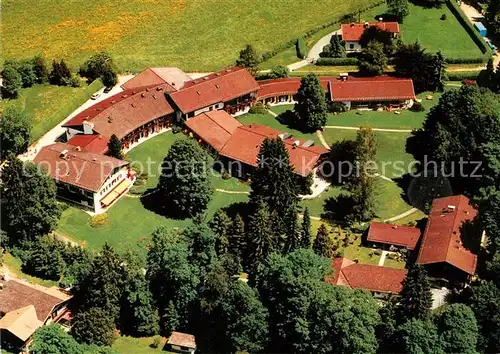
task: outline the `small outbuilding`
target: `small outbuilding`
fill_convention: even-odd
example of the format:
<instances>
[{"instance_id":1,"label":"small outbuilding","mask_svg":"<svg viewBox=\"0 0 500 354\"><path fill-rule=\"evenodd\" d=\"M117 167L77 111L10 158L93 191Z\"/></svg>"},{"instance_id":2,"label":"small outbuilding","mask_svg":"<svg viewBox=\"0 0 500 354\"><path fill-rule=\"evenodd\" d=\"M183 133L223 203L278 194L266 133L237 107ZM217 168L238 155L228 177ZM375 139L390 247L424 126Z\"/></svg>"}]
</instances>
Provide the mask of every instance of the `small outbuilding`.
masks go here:
<instances>
[{"instance_id":1,"label":"small outbuilding","mask_svg":"<svg viewBox=\"0 0 500 354\"><path fill-rule=\"evenodd\" d=\"M487 35L487 30L485 26L480 22L476 22L474 25L474 26L478 32L479 32L482 37L486 37Z\"/></svg>"},{"instance_id":2,"label":"small outbuilding","mask_svg":"<svg viewBox=\"0 0 500 354\"><path fill-rule=\"evenodd\" d=\"M184 353L194 354L196 350L196 344L194 335L177 332L172 332L172 333L168 340L166 344L166 348L164 348L173 352Z\"/></svg>"},{"instance_id":3,"label":"small outbuilding","mask_svg":"<svg viewBox=\"0 0 500 354\"><path fill-rule=\"evenodd\" d=\"M405 248L409 250L414 250L421 236L421 229L414 227L401 226L377 222L372 222L368 231L366 239L368 244L384 249L392 247L393 248Z\"/></svg>"}]
</instances>

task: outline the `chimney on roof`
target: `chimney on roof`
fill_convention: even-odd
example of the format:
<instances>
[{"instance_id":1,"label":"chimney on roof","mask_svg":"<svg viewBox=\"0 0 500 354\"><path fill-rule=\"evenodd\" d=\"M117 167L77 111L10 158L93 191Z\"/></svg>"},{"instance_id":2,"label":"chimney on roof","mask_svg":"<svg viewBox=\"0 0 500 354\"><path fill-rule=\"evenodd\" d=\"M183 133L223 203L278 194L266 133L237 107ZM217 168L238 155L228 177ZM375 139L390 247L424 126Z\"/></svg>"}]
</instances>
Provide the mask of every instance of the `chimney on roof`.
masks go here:
<instances>
[{"instance_id":1,"label":"chimney on roof","mask_svg":"<svg viewBox=\"0 0 500 354\"><path fill-rule=\"evenodd\" d=\"M146 92L149 92L149 88L150 87L146 88Z\"/></svg>"},{"instance_id":2,"label":"chimney on roof","mask_svg":"<svg viewBox=\"0 0 500 354\"><path fill-rule=\"evenodd\" d=\"M364 24L364 28L368 28L369 26L369 22L365 22Z\"/></svg>"},{"instance_id":3,"label":"chimney on roof","mask_svg":"<svg viewBox=\"0 0 500 354\"><path fill-rule=\"evenodd\" d=\"M220 87L217 83L215 86L218 90Z\"/></svg>"},{"instance_id":4,"label":"chimney on roof","mask_svg":"<svg viewBox=\"0 0 500 354\"><path fill-rule=\"evenodd\" d=\"M4 284L2 283L0 283L0 290L1 292L4 288Z\"/></svg>"},{"instance_id":5,"label":"chimney on roof","mask_svg":"<svg viewBox=\"0 0 500 354\"><path fill-rule=\"evenodd\" d=\"M83 130L84 134L87 135L93 134L93 132L94 124L92 122L85 120L82 122Z\"/></svg>"},{"instance_id":6,"label":"chimney on roof","mask_svg":"<svg viewBox=\"0 0 500 354\"><path fill-rule=\"evenodd\" d=\"M447 207L449 210L450 211L455 211L456 207L457 206L452 205L448 205Z\"/></svg>"},{"instance_id":7,"label":"chimney on roof","mask_svg":"<svg viewBox=\"0 0 500 354\"><path fill-rule=\"evenodd\" d=\"M61 152L59 156L62 159L66 159L68 152L68 151L69 150L65 149L62 151Z\"/></svg>"},{"instance_id":8,"label":"chimney on roof","mask_svg":"<svg viewBox=\"0 0 500 354\"><path fill-rule=\"evenodd\" d=\"M77 151L81 151L81 147L80 146L76 146L75 150Z\"/></svg>"},{"instance_id":9,"label":"chimney on roof","mask_svg":"<svg viewBox=\"0 0 500 354\"><path fill-rule=\"evenodd\" d=\"M155 94L154 94L152 95L153 99L155 99L156 101L157 97Z\"/></svg>"},{"instance_id":10,"label":"chimney on roof","mask_svg":"<svg viewBox=\"0 0 500 354\"><path fill-rule=\"evenodd\" d=\"M197 95L201 95L200 91L196 91Z\"/></svg>"},{"instance_id":11,"label":"chimney on roof","mask_svg":"<svg viewBox=\"0 0 500 354\"><path fill-rule=\"evenodd\" d=\"M355 26L354 22L353 24L352 22L350 25L351 28Z\"/></svg>"},{"instance_id":12,"label":"chimney on roof","mask_svg":"<svg viewBox=\"0 0 500 354\"><path fill-rule=\"evenodd\" d=\"M293 146L296 147L300 146L300 141L299 140L295 140L293 143Z\"/></svg>"},{"instance_id":13,"label":"chimney on roof","mask_svg":"<svg viewBox=\"0 0 500 354\"><path fill-rule=\"evenodd\" d=\"M349 74L347 73L341 73L339 74L341 81L348 81Z\"/></svg>"},{"instance_id":14,"label":"chimney on roof","mask_svg":"<svg viewBox=\"0 0 500 354\"><path fill-rule=\"evenodd\" d=\"M379 17L378 20L379 22L383 22L383 18L381 17Z\"/></svg>"},{"instance_id":15,"label":"chimney on roof","mask_svg":"<svg viewBox=\"0 0 500 354\"><path fill-rule=\"evenodd\" d=\"M143 91L141 94L142 99L143 98L145 97L145 93Z\"/></svg>"}]
</instances>

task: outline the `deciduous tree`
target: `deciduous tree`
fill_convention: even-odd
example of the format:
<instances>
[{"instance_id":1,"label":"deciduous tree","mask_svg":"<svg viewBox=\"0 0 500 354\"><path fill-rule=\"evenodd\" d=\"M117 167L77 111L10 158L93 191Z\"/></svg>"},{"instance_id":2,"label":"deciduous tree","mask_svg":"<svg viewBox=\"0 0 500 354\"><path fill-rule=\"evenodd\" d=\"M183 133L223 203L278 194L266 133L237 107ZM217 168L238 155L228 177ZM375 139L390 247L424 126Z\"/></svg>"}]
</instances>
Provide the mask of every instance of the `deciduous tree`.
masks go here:
<instances>
[{"instance_id":1,"label":"deciduous tree","mask_svg":"<svg viewBox=\"0 0 500 354\"><path fill-rule=\"evenodd\" d=\"M5 201L2 205L2 227L7 233L10 245L16 245L23 241L34 240L36 237L47 233L55 227L61 214L61 210L56 200L56 187L54 181L39 170L38 167L31 163L24 163L15 157L11 155L6 161L2 171L0 188L2 192L2 199Z\"/></svg>"},{"instance_id":2,"label":"deciduous tree","mask_svg":"<svg viewBox=\"0 0 500 354\"><path fill-rule=\"evenodd\" d=\"M170 215L182 218L193 217L203 212L206 208L212 197L213 189L209 177L209 162L208 155L194 140L178 140L171 147L163 163L163 167L158 186L159 190L163 192L164 200L164 207Z\"/></svg>"},{"instance_id":3,"label":"deciduous tree","mask_svg":"<svg viewBox=\"0 0 500 354\"><path fill-rule=\"evenodd\" d=\"M71 72L66 64L63 59L58 63L55 59L52 63L52 70L49 75L49 80L51 84L62 86L67 86L70 82Z\"/></svg>"},{"instance_id":4,"label":"deciduous tree","mask_svg":"<svg viewBox=\"0 0 500 354\"><path fill-rule=\"evenodd\" d=\"M109 53L105 52L101 52L91 56L88 60L86 60L79 70L79 74L84 77L86 77L89 81L93 81L97 79L97 78L101 78L105 86L110 87L116 85L117 81L117 69L114 63L113 59Z\"/></svg>"},{"instance_id":5,"label":"deciduous tree","mask_svg":"<svg viewBox=\"0 0 500 354\"><path fill-rule=\"evenodd\" d=\"M435 320L439 338L439 345L442 350L447 353L476 353L476 347L478 340L478 328L476 319L472 310L467 306L463 304L451 304L438 314Z\"/></svg>"},{"instance_id":6,"label":"deciduous tree","mask_svg":"<svg viewBox=\"0 0 500 354\"><path fill-rule=\"evenodd\" d=\"M2 91L6 96L14 98L18 96L18 93L22 86L22 78L20 74L13 65L6 65L2 72Z\"/></svg>"},{"instance_id":7,"label":"deciduous tree","mask_svg":"<svg viewBox=\"0 0 500 354\"><path fill-rule=\"evenodd\" d=\"M37 54L33 59L33 68L39 84L47 83L49 78L49 71L47 66L47 62L45 56L42 54Z\"/></svg>"},{"instance_id":8,"label":"deciduous tree","mask_svg":"<svg viewBox=\"0 0 500 354\"><path fill-rule=\"evenodd\" d=\"M61 326L57 324L48 324L50 325L43 326L36 330L32 337L32 340L30 344L30 352L34 354L77 354L81 353L80 345L75 340L75 339L65 332Z\"/></svg>"},{"instance_id":9,"label":"deciduous tree","mask_svg":"<svg viewBox=\"0 0 500 354\"><path fill-rule=\"evenodd\" d=\"M6 158L8 154L12 153L12 154L17 155L26 152L30 142L31 132L31 122L29 117L19 108L12 106L7 106L1 114L0 121L0 138L2 149L2 159Z\"/></svg>"},{"instance_id":10,"label":"deciduous tree","mask_svg":"<svg viewBox=\"0 0 500 354\"><path fill-rule=\"evenodd\" d=\"M408 0L386 0L388 9L388 13L392 15L397 17L399 20L399 22L403 22L404 18L409 14L409 5Z\"/></svg>"},{"instance_id":11,"label":"deciduous tree","mask_svg":"<svg viewBox=\"0 0 500 354\"><path fill-rule=\"evenodd\" d=\"M396 335L396 352L412 354L437 353L443 353L439 347L439 342L436 327L433 322L428 319L420 319L412 318L400 326L398 328Z\"/></svg>"},{"instance_id":12,"label":"deciduous tree","mask_svg":"<svg viewBox=\"0 0 500 354\"><path fill-rule=\"evenodd\" d=\"M244 49L239 52L239 58L236 62L236 66L241 66L247 69L251 74L255 76L258 70L258 66L260 62L260 57L256 50L253 46L249 44Z\"/></svg>"}]
</instances>

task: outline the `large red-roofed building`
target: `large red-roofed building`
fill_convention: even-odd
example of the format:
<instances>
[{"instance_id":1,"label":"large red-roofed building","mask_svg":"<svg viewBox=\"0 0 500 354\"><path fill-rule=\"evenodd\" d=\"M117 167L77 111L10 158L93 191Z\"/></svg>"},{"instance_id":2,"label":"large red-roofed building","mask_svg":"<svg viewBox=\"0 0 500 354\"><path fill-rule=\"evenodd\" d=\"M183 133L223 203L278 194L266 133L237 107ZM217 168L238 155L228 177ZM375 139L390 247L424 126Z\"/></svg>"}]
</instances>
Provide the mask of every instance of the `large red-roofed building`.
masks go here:
<instances>
[{"instance_id":1,"label":"large red-roofed building","mask_svg":"<svg viewBox=\"0 0 500 354\"><path fill-rule=\"evenodd\" d=\"M394 294L399 294L403 287L402 283L406 277L407 271L403 269L392 268L380 266L364 264L360 264L343 257L339 257L332 260L332 267L334 271L333 277L329 277L325 280L331 284L349 287L349 288L369 291L375 295Z\"/></svg>"},{"instance_id":2,"label":"large red-roofed building","mask_svg":"<svg viewBox=\"0 0 500 354\"><path fill-rule=\"evenodd\" d=\"M98 153L87 151L69 144L59 142L43 147L34 160L56 183L58 197L79 205L96 213L100 213L114 202L129 189L133 183L134 179L129 170L129 162Z\"/></svg>"},{"instance_id":3,"label":"large red-roofed building","mask_svg":"<svg viewBox=\"0 0 500 354\"><path fill-rule=\"evenodd\" d=\"M480 232L471 224L477 214L477 210L471 205L469 199L462 195L458 195L442 198L434 199L429 216L417 259L417 263L425 267L431 277L440 279L461 281L466 280L475 274L477 263L477 255L469 248L471 244L479 247L480 241Z\"/></svg>"},{"instance_id":4,"label":"large red-roofed building","mask_svg":"<svg viewBox=\"0 0 500 354\"><path fill-rule=\"evenodd\" d=\"M341 77L331 76L319 76L320 82L325 92L326 97L328 101L344 103L347 109L392 106L402 108L410 106L416 98L412 80L410 79L398 78L390 76L366 77L361 78L348 76ZM271 80L265 80L260 83L260 89L258 93L257 100L265 104L291 103L295 102L295 97L300 86L300 77Z\"/></svg>"},{"instance_id":5,"label":"large red-roofed building","mask_svg":"<svg viewBox=\"0 0 500 354\"><path fill-rule=\"evenodd\" d=\"M304 177L311 173L322 157L328 150L322 147L314 146L283 132L261 125L244 125L224 111L203 113L186 121L186 125L195 136L213 148L219 155L231 161L237 161L241 163L239 170L235 170L236 166L229 164L232 172L240 177L245 177L249 171L257 166L257 158L261 145L266 138L275 139L281 137L290 156L290 162L297 174Z\"/></svg>"}]
</instances>

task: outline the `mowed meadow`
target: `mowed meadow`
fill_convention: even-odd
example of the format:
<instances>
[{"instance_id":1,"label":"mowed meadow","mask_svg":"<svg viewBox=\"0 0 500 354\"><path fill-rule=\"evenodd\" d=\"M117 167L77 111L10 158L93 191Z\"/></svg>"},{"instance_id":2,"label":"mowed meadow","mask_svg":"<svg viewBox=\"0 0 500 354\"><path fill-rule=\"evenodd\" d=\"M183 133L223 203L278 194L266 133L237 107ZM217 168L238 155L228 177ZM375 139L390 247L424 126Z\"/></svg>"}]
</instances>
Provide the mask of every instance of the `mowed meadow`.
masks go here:
<instances>
[{"instance_id":1,"label":"mowed meadow","mask_svg":"<svg viewBox=\"0 0 500 354\"><path fill-rule=\"evenodd\" d=\"M25 58L41 52L50 59L62 58L75 68L91 54L105 49L113 55L122 71L137 71L149 66L176 66L189 71L202 71L215 70L233 63L242 47L248 43L253 44L260 51L270 50L287 41L299 37L308 30L375 2L371 0L151 0L4 0L2 4L3 58Z\"/></svg>"}]
</instances>

